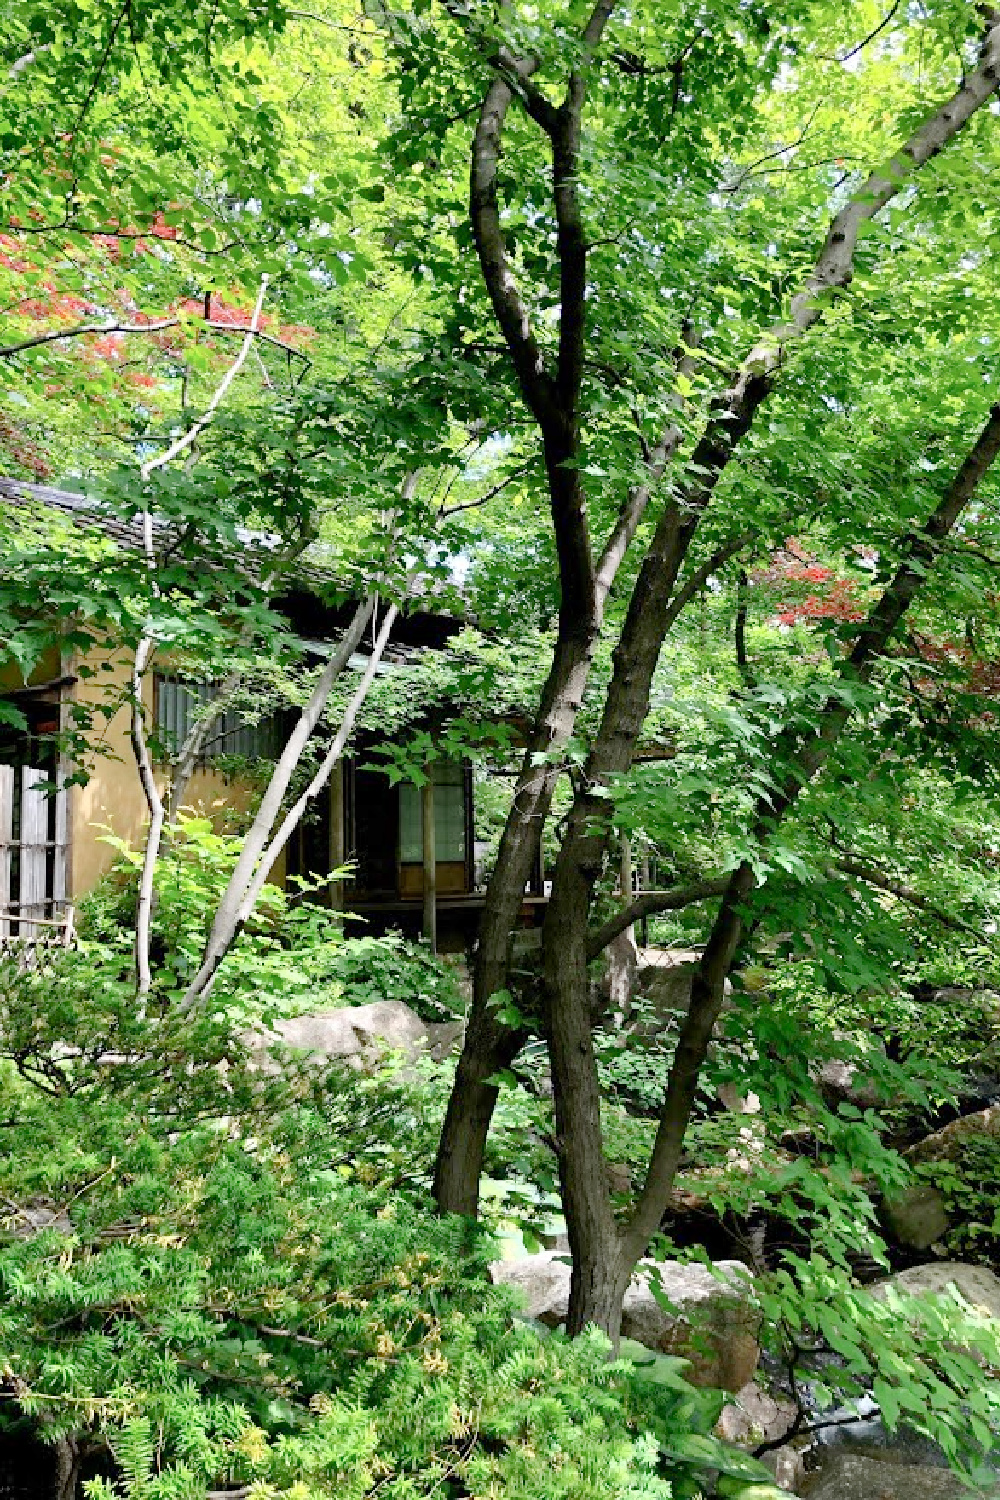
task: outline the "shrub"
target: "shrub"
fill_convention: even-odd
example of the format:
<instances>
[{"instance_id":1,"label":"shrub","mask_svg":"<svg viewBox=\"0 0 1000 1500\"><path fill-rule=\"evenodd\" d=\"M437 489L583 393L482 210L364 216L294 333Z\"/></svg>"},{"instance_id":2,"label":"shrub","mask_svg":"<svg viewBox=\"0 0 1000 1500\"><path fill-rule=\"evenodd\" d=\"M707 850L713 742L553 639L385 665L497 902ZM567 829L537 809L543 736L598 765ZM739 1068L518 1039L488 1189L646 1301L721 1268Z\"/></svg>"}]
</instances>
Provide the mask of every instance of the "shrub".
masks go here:
<instances>
[{"instance_id":1,"label":"shrub","mask_svg":"<svg viewBox=\"0 0 1000 1500\"><path fill-rule=\"evenodd\" d=\"M176 1022L167 1008L140 1017L115 966L118 950L97 944L57 956L44 974L5 975L0 1105L5 1150L0 1161L0 1344L1 1422L29 1416L48 1439L81 1435L113 1452L120 1478L91 1483L92 1500L203 1500L209 1491L252 1488L260 1500L360 1497L514 1497L518 1500L662 1500L700 1493L713 1467L746 1468L708 1436L722 1397L689 1389L672 1360L644 1369L609 1360L601 1339L544 1338L514 1318L509 1293L490 1287L485 1268L496 1247L481 1229L435 1216L421 1186L400 1170L409 1131L420 1132L417 1085L292 1066L276 1078L256 1074L226 1013Z\"/></svg>"}]
</instances>

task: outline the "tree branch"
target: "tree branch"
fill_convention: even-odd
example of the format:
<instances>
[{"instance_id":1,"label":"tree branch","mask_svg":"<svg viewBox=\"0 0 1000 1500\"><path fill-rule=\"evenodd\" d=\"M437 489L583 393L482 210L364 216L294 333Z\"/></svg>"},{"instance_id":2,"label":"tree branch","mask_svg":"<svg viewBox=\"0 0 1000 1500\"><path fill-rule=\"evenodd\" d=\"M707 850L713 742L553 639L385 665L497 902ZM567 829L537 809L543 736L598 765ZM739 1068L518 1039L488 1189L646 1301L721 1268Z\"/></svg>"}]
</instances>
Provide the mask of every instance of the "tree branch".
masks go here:
<instances>
[{"instance_id":1,"label":"tree branch","mask_svg":"<svg viewBox=\"0 0 1000 1500\"><path fill-rule=\"evenodd\" d=\"M710 578L731 559L751 544L756 539L756 532L747 530L726 540L697 568L693 571L672 597L667 614L667 629L671 627L682 611L705 586Z\"/></svg>"},{"instance_id":2,"label":"tree branch","mask_svg":"<svg viewBox=\"0 0 1000 1500\"><path fill-rule=\"evenodd\" d=\"M587 961L593 961L625 930L645 917L668 911L680 910L699 902L724 895L729 885L731 876L727 875L666 890L644 892L628 905L591 932L587 946Z\"/></svg>"},{"instance_id":3,"label":"tree branch","mask_svg":"<svg viewBox=\"0 0 1000 1500\"><path fill-rule=\"evenodd\" d=\"M861 52L867 46L890 25L901 6L903 0L894 0L893 4L883 20L858 43L845 53L841 54L817 54L822 60L834 62L841 64L845 63Z\"/></svg>"},{"instance_id":4,"label":"tree branch","mask_svg":"<svg viewBox=\"0 0 1000 1500\"><path fill-rule=\"evenodd\" d=\"M92 334L104 335L116 333L129 334L149 334L184 325L184 319L169 318L140 324L107 322L82 324L63 329L50 330L14 344L0 347L0 358L7 358L34 347L61 340ZM227 335L246 335L253 332L255 338L298 358L309 364L312 360L302 350L257 328L222 323L205 318L201 323L215 332Z\"/></svg>"},{"instance_id":5,"label":"tree branch","mask_svg":"<svg viewBox=\"0 0 1000 1500\"><path fill-rule=\"evenodd\" d=\"M745 860L731 877L692 986L692 998L669 1073L666 1094L644 1187L626 1232L628 1247L638 1258L658 1224L672 1188L700 1073L723 1001L725 983L744 932L744 905L756 887L754 865ZM839 668L839 677L847 683L868 682L906 611L931 574L940 549L1000 453L1000 404L994 407L978 439L921 532L911 538L895 574L857 632L855 647ZM795 764L780 787L757 803L755 837L762 846L772 836L800 794L824 766L853 713L840 694L829 695L818 726L806 742L794 731L780 737L774 753L778 763L792 758Z\"/></svg>"},{"instance_id":6,"label":"tree branch","mask_svg":"<svg viewBox=\"0 0 1000 1500\"><path fill-rule=\"evenodd\" d=\"M512 359L524 399L543 430L551 428L556 415L553 382L545 367L544 357L531 328L529 313L508 263L501 224L496 182L502 131L512 96L508 84L496 78L488 89L479 115L473 143L470 188L470 214L480 265L493 308Z\"/></svg>"},{"instance_id":7,"label":"tree branch","mask_svg":"<svg viewBox=\"0 0 1000 1500\"><path fill-rule=\"evenodd\" d=\"M959 916L947 912L908 885L895 880L875 868L850 857L839 857L827 871L829 876L835 877L837 873L844 874L882 891L915 908L926 912L943 926L951 930L960 931L975 937L979 943L985 942L985 933Z\"/></svg>"},{"instance_id":8,"label":"tree branch","mask_svg":"<svg viewBox=\"0 0 1000 1500\"><path fill-rule=\"evenodd\" d=\"M201 433L209 424L251 351L258 333L259 320L269 277L263 274L255 308L241 348L203 413L196 420L188 432L180 436L165 452L143 464L141 471L142 480L146 482L152 472L164 466L193 444Z\"/></svg>"},{"instance_id":9,"label":"tree branch","mask_svg":"<svg viewBox=\"0 0 1000 1500\"><path fill-rule=\"evenodd\" d=\"M654 486L662 476L671 458L679 447L683 436L680 426L672 422L664 430L652 450L644 442L643 451L648 477L644 482L629 489L615 525L605 545L596 569L597 596L603 602L612 588L620 565L626 555L651 498ZM681 342L674 355L678 374L689 378L694 373L698 338L693 326L685 322L681 331Z\"/></svg>"},{"instance_id":10,"label":"tree branch","mask_svg":"<svg viewBox=\"0 0 1000 1500\"><path fill-rule=\"evenodd\" d=\"M82 324L59 330L49 330L14 344L0 347L0 358L8 358L36 346L89 334L105 335L115 333L131 334L138 333L151 333L178 326L180 321L177 317L143 324L128 324L111 322Z\"/></svg>"},{"instance_id":11,"label":"tree branch","mask_svg":"<svg viewBox=\"0 0 1000 1500\"><path fill-rule=\"evenodd\" d=\"M149 814L149 819L138 891L136 921L136 968L137 992L140 997L147 995L151 987L150 946L155 872L160 852L165 816L164 804L155 780L145 730L142 696L143 679L154 647L154 638L147 627L139 642L133 659L132 680L131 740L138 773ZM264 275L248 334L235 360L220 383L202 416L162 454L145 462L139 470L144 485L153 471L164 465L193 443L211 419L246 359L253 344L267 283ZM151 512L147 509L142 512L143 552L154 598L159 596Z\"/></svg>"},{"instance_id":12,"label":"tree branch","mask_svg":"<svg viewBox=\"0 0 1000 1500\"><path fill-rule=\"evenodd\" d=\"M443 503L438 513L438 520L445 520L459 513L480 507L523 477L532 467L532 461L528 460L511 474L480 496L473 500L458 503L446 508Z\"/></svg>"}]
</instances>

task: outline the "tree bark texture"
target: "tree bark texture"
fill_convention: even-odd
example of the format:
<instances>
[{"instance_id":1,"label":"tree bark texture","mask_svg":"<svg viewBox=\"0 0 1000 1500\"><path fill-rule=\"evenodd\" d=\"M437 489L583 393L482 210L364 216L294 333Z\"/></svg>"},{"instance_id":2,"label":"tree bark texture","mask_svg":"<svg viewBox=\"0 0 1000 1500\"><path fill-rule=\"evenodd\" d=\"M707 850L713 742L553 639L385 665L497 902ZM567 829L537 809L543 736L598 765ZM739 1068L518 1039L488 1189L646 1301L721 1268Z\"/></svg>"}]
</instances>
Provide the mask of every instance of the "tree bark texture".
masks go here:
<instances>
[{"instance_id":1,"label":"tree bark texture","mask_svg":"<svg viewBox=\"0 0 1000 1500\"><path fill-rule=\"evenodd\" d=\"M606 796L600 795L611 779L629 771L648 708L653 674L670 624L676 581L699 524L732 457L774 384L784 347L819 322L826 293L849 282L860 227L888 204L919 167L938 153L997 91L1000 54L1000 21L992 17L977 71L965 78L956 94L913 134L887 166L875 172L833 220L814 270L792 302L792 318L761 340L711 407L707 424L672 500L666 505L639 573L613 662L614 668L602 719L556 865L545 927L545 997L568 1231L574 1254L586 1254L599 1237L588 1228L611 1213L584 1200L603 1150L599 1111L592 1106L597 1089L586 978L587 920L595 883L604 864L611 829ZM722 997L722 987L742 934L740 906L753 885L752 873L741 866L727 891L694 987L691 1010L682 1035L647 1184L626 1237L627 1256L638 1260L666 1205L704 1053ZM586 1305L586 1287L598 1281L597 1267L585 1265L574 1279L569 1318L574 1328L597 1318L599 1310ZM920 583L916 574L910 583L886 591L881 607L901 614ZM833 744L848 718L840 702L825 716ZM804 759L800 772L807 780L825 760L828 749L811 769ZM615 1338L620 1324L620 1306L605 1329ZM883 640L881 619L871 622L871 641ZM790 806L802 782L786 789Z\"/></svg>"}]
</instances>

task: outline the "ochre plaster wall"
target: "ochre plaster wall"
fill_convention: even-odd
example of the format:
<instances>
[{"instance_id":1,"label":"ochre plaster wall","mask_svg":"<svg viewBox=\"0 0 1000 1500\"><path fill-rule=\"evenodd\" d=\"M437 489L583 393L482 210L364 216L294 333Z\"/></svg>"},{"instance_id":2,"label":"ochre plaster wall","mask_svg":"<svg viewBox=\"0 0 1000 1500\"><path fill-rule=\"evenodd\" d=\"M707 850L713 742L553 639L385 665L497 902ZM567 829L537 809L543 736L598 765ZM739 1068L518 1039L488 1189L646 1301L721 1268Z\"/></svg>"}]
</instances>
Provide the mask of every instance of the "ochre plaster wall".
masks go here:
<instances>
[{"instance_id":1,"label":"ochre plaster wall","mask_svg":"<svg viewBox=\"0 0 1000 1500\"><path fill-rule=\"evenodd\" d=\"M130 676L130 660L125 653L93 648L84 656L79 656L71 668L78 681L66 696L97 711L86 768L90 775L87 785L71 787L69 812L71 832L70 893L75 900L90 890L115 861L117 852L103 839L108 832L135 845L140 842L148 816L132 752L129 708L125 698ZM251 788L210 769L197 769L185 797L185 805L211 817L218 828L226 828L230 813L244 812L251 801ZM143 697L150 723L152 719L153 684L151 671L145 677ZM272 882L283 885L285 868L283 855L275 867Z\"/></svg>"},{"instance_id":2,"label":"ochre plaster wall","mask_svg":"<svg viewBox=\"0 0 1000 1500\"><path fill-rule=\"evenodd\" d=\"M28 680L28 685L37 685L59 679L63 672L59 651L54 648L42 654ZM0 663L0 693L18 690L26 686L22 675L13 659Z\"/></svg>"}]
</instances>

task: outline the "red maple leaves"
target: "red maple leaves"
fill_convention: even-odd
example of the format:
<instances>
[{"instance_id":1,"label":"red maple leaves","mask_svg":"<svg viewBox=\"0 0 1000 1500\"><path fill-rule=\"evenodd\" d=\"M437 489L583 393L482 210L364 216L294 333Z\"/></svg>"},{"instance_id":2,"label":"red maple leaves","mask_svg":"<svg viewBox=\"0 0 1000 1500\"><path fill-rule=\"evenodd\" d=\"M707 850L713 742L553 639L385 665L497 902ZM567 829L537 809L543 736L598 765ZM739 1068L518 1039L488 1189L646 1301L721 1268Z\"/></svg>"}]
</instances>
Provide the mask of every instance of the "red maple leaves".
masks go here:
<instances>
[{"instance_id":1,"label":"red maple leaves","mask_svg":"<svg viewBox=\"0 0 1000 1500\"><path fill-rule=\"evenodd\" d=\"M755 582L767 585L777 593L775 617L778 623L786 626L823 620L849 622L861 620L865 613L862 585L854 579L836 576L832 567L812 561L795 540L790 538L782 551L776 554L770 565L755 575Z\"/></svg>"}]
</instances>

